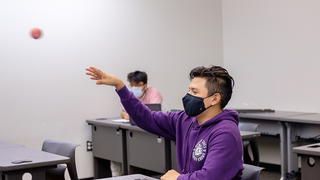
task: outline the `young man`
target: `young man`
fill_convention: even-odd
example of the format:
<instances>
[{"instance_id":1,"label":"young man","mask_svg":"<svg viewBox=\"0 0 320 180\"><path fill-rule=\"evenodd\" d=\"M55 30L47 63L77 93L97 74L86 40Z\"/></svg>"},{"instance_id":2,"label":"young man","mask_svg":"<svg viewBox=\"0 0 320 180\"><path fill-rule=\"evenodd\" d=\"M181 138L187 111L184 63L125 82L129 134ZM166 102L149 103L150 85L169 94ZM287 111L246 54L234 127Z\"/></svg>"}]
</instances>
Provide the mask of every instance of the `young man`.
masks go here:
<instances>
[{"instance_id":1,"label":"young man","mask_svg":"<svg viewBox=\"0 0 320 180\"><path fill-rule=\"evenodd\" d=\"M242 155L242 142L238 126L238 115L235 111L223 109L227 104L231 97L234 82L233 79L224 68L217 66L209 67L197 67L190 72L190 80L189 91L183 98L184 111L167 113L151 111L145 106L131 93L120 79L112 75L93 67L87 68L87 74L91 76L91 79L96 80L96 84L101 85L101 84L114 86L118 94L125 109L138 126L148 131L175 141L177 146L177 156L179 167L179 172L171 170L162 176L160 180L240 180L243 168Z\"/></svg>"},{"instance_id":2,"label":"young man","mask_svg":"<svg viewBox=\"0 0 320 180\"><path fill-rule=\"evenodd\" d=\"M135 71L128 74L127 78L130 85L130 91L144 104L161 104L163 99L162 98L162 97L158 90L152 87L148 86L148 77L146 73L141 71ZM129 115L124 111L121 112L121 117L125 119L129 119Z\"/></svg>"}]
</instances>

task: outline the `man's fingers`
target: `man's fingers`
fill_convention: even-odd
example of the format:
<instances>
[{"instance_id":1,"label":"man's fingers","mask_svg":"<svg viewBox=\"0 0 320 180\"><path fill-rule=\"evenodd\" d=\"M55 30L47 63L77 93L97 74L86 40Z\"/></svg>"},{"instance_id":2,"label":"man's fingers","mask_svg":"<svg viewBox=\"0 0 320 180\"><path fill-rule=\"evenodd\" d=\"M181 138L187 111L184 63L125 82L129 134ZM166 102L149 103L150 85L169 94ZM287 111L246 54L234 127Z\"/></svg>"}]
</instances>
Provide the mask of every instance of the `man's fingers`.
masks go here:
<instances>
[{"instance_id":1,"label":"man's fingers","mask_svg":"<svg viewBox=\"0 0 320 180\"><path fill-rule=\"evenodd\" d=\"M94 77L98 78L98 75L94 73L90 72L86 72L86 74L91 76Z\"/></svg>"},{"instance_id":2,"label":"man's fingers","mask_svg":"<svg viewBox=\"0 0 320 180\"><path fill-rule=\"evenodd\" d=\"M104 73L104 72L97 68L93 67L88 67L90 68L86 68L86 70L94 74L95 74L96 77L102 77Z\"/></svg>"},{"instance_id":3,"label":"man's fingers","mask_svg":"<svg viewBox=\"0 0 320 180\"><path fill-rule=\"evenodd\" d=\"M90 68L86 68L87 71L93 73L97 74L96 73L96 71L94 69Z\"/></svg>"},{"instance_id":4,"label":"man's fingers","mask_svg":"<svg viewBox=\"0 0 320 180\"><path fill-rule=\"evenodd\" d=\"M94 78L96 80L101 79L101 78L94 75L90 75L88 74L90 77L90 79Z\"/></svg>"},{"instance_id":5,"label":"man's fingers","mask_svg":"<svg viewBox=\"0 0 320 180\"><path fill-rule=\"evenodd\" d=\"M100 69L93 67L89 67L89 70L94 73L99 74L103 73Z\"/></svg>"},{"instance_id":6,"label":"man's fingers","mask_svg":"<svg viewBox=\"0 0 320 180\"><path fill-rule=\"evenodd\" d=\"M86 74L91 76L95 76L95 74L91 72L86 72Z\"/></svg>"},{"instance_id":7,"label":"man's fingers","mask_svg":"<svg viewBox=\"0 0 320 180\"><path fill-rule=\"evenodd\" d=\"M101 76L102 75L102 71L98 70L99 69L92 67L88 67L90 68L86 68L87 71L96 75L97 76Z\"/></svg>"},{"instance_id":8,"label":"man's fingers","mask_svg":"<svg viewBox=\"0 0 320 180\"><path fill-rule=\"evenodd\" d=\"M94 67L87 67L86 70L90 72L94 72L93 73L95 72L93 68Z\"/></svg>"}]
</instances>

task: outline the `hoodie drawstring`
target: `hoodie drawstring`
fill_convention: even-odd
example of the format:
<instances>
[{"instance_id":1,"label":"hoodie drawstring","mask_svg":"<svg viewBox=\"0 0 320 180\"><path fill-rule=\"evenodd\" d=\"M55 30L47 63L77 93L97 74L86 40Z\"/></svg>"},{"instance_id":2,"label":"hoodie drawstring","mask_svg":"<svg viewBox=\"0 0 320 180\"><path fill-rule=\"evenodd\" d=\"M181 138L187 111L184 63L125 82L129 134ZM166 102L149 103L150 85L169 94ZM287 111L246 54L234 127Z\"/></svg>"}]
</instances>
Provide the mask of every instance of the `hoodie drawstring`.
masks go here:
<instances>
[{"instance_id":1,"label":"hoodie drawstring","mask_svg":"<svg viewBox=\"0 0 320 180\"><path fill-rule=\"evenodd\" d=\"M184 141L186 146L185 157L187 157L189 146L187 145L188 143L189 137L190 135L189 134L190 130L194 123L194 121L191 121L193 122L189 125L186 136ZM183 170L182 168L183 173L185 173L187 164L187 161L184 165Z\"/></svg>"},{"instance_id":2,"label":"hoodie drawstring","mask_svg":"<svg viewBox=\"0 0 320 180\"><path fill-rule=\"evenodd\" d=\"M197 143L198 139L198 137L202 128L202 126L200 126L200 129L198 131L196 136L194 145L191 147L194 149ZM188 163L188 168L187 173L190 173L190 163L191 165L190 161L191 163L192 154L191 154L188 159L187 165Z\"/></svg>"}]
</instances>

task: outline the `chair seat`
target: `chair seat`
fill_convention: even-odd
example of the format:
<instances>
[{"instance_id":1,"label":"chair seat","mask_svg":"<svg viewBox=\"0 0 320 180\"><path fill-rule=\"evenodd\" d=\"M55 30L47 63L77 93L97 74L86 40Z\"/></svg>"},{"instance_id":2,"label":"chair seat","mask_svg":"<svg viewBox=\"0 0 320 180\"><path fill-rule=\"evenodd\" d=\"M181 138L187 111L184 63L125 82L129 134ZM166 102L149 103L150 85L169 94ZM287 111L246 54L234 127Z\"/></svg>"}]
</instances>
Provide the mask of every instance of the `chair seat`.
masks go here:
<instances>
[{"instance_id":1,"label":"chair seat","mask_svg":"<svg viewBox=\"0 0 320 180\"><path fill-rule=\"evenodd\" d=\"M248 164L252 164L258 166L259 164L260 159L258 145L256 140L254 138L253 140L249 140L243 141L244 155L244 162ZM239 124L239 129L242 131L248 131L257 132L258 128L258 124L253 123L241 122ZM249 154L249 148L251 149L252 157Z\"/></svg>"},{"instance_id":2,"label":"chair seat","mask_svg":"<svg viewBox=\"0 0 320 180\"><path fill-rule=\"evenodd\" d=\"M64 180L64 178L66 167L68 170L68 172L71 180L78 180L77 169L76 171L75 154L75 150L78 145L62 142L51 140L45 140L43 143L42 147L42 151L48 152L59 155L67 157L71 158L70 159L70 161L65 165L59 165L55 168L49 169L51 170L46 171L46 176L48 180L52 180L50 179L57 180Z\"/></svg>"},{"instance_id":3,"label":"chair seat","mask_svg":"<svg viewBox=\"0 0 320 180\"><path fill-rule=\"evenodd\" d=\"M244 164L244 169L242 173L242 180L259 180L260 178L260 173L262 169L263 171L263 168L259 167L246 164Z\"/></svg>"}]
</instances>

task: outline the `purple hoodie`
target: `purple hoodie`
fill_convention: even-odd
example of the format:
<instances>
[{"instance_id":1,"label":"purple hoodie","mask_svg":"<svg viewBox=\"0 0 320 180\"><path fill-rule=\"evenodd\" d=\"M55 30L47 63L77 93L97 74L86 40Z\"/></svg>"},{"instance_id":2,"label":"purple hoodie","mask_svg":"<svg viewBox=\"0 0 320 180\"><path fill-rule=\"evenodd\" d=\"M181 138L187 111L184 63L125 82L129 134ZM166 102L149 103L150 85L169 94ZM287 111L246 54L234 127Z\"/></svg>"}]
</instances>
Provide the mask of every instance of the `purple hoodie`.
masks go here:
<instances>
[{"instance_id":1,"label":"purple hoodie","mask_svg":"<svg viewBox=\"0 0 320 180\"><path fill-rule=\"evenodd\" d=\"M138 126L150 132L167 138L176 142L177 148L177 160L179 167L179 173L181 173L177 180L240 180L243 168L242 153L243 149L241 136L238 127L238 115L235 111L229 110L225 110L210 120L201 125L199 125L195 117L188 116L184 111L176 112L160 112L150 111L149 108L144 105L125 87L117 91L117 92L126 111Z\"/></svg>"}]
</instances>

